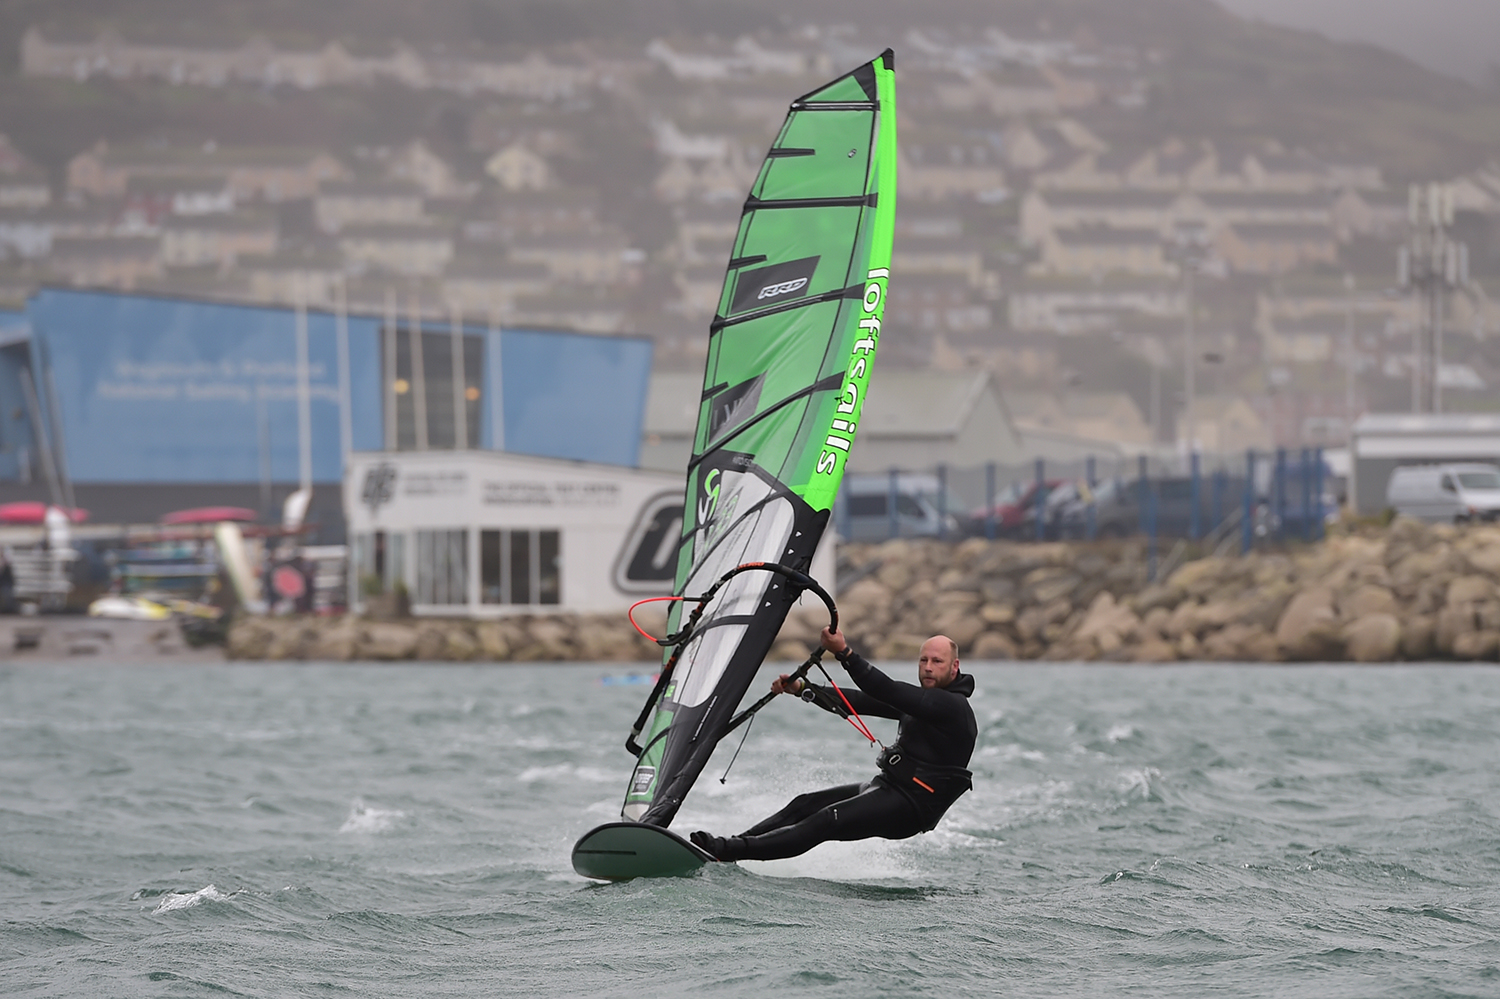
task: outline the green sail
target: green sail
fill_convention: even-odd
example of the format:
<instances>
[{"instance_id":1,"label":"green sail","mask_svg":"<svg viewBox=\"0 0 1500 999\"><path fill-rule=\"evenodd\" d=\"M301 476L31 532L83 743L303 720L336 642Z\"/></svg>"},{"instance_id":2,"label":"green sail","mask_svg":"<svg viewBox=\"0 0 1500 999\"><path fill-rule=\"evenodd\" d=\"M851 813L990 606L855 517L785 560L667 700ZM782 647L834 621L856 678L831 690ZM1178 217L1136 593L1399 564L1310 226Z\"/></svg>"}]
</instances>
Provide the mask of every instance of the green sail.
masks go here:
<instances>
[{"instance_id":1,"label":"green sail","mask_svg":"<svg viewBox=\"0 0 1500 999\"><path fill-rule=\"evenodd\" d=\"M896 122L893 53L887 49L879 58L794 101L745 204L709 342L702 398L688 474L675 594L702 594L727 571L746 562L777 562L805 572L826 526L859 421L880 331L891 258L896 196ZM707 609L659 698L622 809L622 817L667 826L700 773L753 679L796 597L780 575L746 571L729 582ZM683 603L676 603L668 626L680 628Z\"/></svg>"}]
</instances>

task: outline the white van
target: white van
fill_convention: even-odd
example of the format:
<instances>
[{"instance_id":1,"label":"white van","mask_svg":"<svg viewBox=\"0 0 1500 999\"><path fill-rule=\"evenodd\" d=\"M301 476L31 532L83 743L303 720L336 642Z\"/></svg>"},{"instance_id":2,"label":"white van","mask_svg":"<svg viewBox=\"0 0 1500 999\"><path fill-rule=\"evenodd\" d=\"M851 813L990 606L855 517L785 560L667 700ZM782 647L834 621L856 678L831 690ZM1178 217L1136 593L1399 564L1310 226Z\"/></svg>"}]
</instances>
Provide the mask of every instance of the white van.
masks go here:
<instances>
[{"instance_id":1,"label":"white van","mask_svg":"<svg viewBox=\"0 0 1500 999\"><path fill-rule=\"evenodd\" d=\"M940 513L940 485L935 475L898 473L895 484L895 517L891 513L892 482L889 474L851 475L845 477L835 509L834 526L844 541L882 541L894 537L957 537L959 525L954 515ZM955 501L949 496L949 506Z\"/></svg>"},{"instance_id":2,"label":"white van","mask_svg":"<svg viewBox=\"0 0 1500 999\"><path fill-rule=\"evenodd\" d=\"M1393 472L1387 486L1387 503L1396 513L1427 521L1460 522L1500 519L1500 467L1490 464L1473 463L1397 467Z\"/></svg>"}]
</instances>

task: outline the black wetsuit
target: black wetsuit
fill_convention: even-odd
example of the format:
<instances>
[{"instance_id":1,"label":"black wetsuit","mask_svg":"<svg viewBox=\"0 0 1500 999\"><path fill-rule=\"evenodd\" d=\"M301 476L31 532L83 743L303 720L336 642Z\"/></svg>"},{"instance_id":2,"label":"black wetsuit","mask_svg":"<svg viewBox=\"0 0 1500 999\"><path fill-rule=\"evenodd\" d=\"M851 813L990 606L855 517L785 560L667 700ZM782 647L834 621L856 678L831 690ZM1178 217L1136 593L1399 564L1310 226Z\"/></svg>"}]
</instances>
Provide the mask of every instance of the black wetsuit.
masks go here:
<instances>
[{"instance_id":1,"label":"black wetsuit","mask_svg":"<svg viewBox=\"0 0 1500 999\"><path fill-rule=\"evenodd\" d=\"M897 742L880 755L881 773L866 783L839 786L798 796L780 811L736 837L721 838L695 832L693 840L722 860L771 860L799 855L829 839L843 841L877 837L900 840L934 828L948 807L972 786L967 768L977 737L977 724L968 700L974 689L973 677L961 673L947 688L926 688L890 679L853 651L842 658L846 669L860 689L843 691L851 706L862 716L900 719ZM843 700L833 688L811 684L802 695L830 712L847 715Z\"/></svg>"}]
</instances>

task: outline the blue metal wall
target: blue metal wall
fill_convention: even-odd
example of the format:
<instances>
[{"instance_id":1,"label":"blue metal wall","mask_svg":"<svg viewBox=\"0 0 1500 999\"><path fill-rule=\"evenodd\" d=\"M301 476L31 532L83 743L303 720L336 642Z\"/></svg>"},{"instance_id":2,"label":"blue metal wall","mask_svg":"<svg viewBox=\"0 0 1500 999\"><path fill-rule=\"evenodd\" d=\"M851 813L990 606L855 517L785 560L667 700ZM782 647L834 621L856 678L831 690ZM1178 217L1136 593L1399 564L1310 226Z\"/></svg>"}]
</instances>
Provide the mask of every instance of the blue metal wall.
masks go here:
<instances>
[{"instance_id":1,"label":"blue metal wall","mask_svg":"<svg viewBox=\"0 0 1500 999\"><path fill-rule=\"evenodd\" d=\"M0 481L14 481L23 477L22 461L29 465L33 453L31 423L25 407L21 385L20 374L29 351L29 325L26 313L0 309Z\"/></svg>"},{"instance_id":2,"label":"blue metal wall","mask_svg":"<svg viewBox=\"0 0 1500 999\"><path fill-rule=\"evenodd\" d=\"M261 404L269 426L271 478L294 482L298 475L295 315L293 311L119 293L45 289L30 300L31 353L42 391L55 393L69 477L76 483L249 483L261 479ZM651 359L649 340L507 329L486 342L484 446L494 447L497 421L488 403L501 397L505 448L523 453L625 465L636 465ZM341 481L335 316L311 311L308 321L314 481ZM356 450L377 450L383 445L380 318L351 315L348 319L353 441ZM5 407L22 404L0 383Z\"/></svg>"}]
</instances>

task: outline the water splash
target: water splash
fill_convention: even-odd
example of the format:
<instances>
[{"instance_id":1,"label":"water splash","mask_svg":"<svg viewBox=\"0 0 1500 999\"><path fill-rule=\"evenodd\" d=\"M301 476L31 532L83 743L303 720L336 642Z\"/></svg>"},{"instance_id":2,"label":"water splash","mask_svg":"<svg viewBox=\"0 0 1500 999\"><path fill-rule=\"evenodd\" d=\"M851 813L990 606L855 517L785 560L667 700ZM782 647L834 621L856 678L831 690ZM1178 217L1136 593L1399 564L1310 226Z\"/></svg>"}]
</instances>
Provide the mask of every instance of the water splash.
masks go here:
<instances>
[{"instance_id":1,"label":"water splash","mask_svg":"<svg viewBox=\"0 0 1500 999\"><path fill-rule=\"evenodd\" d=\"M223 901L232 897L234 893L222 893L212 883L203 888L190 893L169 892L161 897L153 914L159 914L193 907L207 901Z\"/></svg>"},{"instance_id":2,"label":"water splash","mask_svg":"<svg viewBox=\"0 0 1500 999\"><path fill-rule=\"evenodd\" d=\"M393 809L381 809L369 806L360 798L355 798L352 803L350 813L340 828L339 833L370 834L381 832L388 828L397 820L406 816L404 811Z\"/></svg>"}]
</instances>

